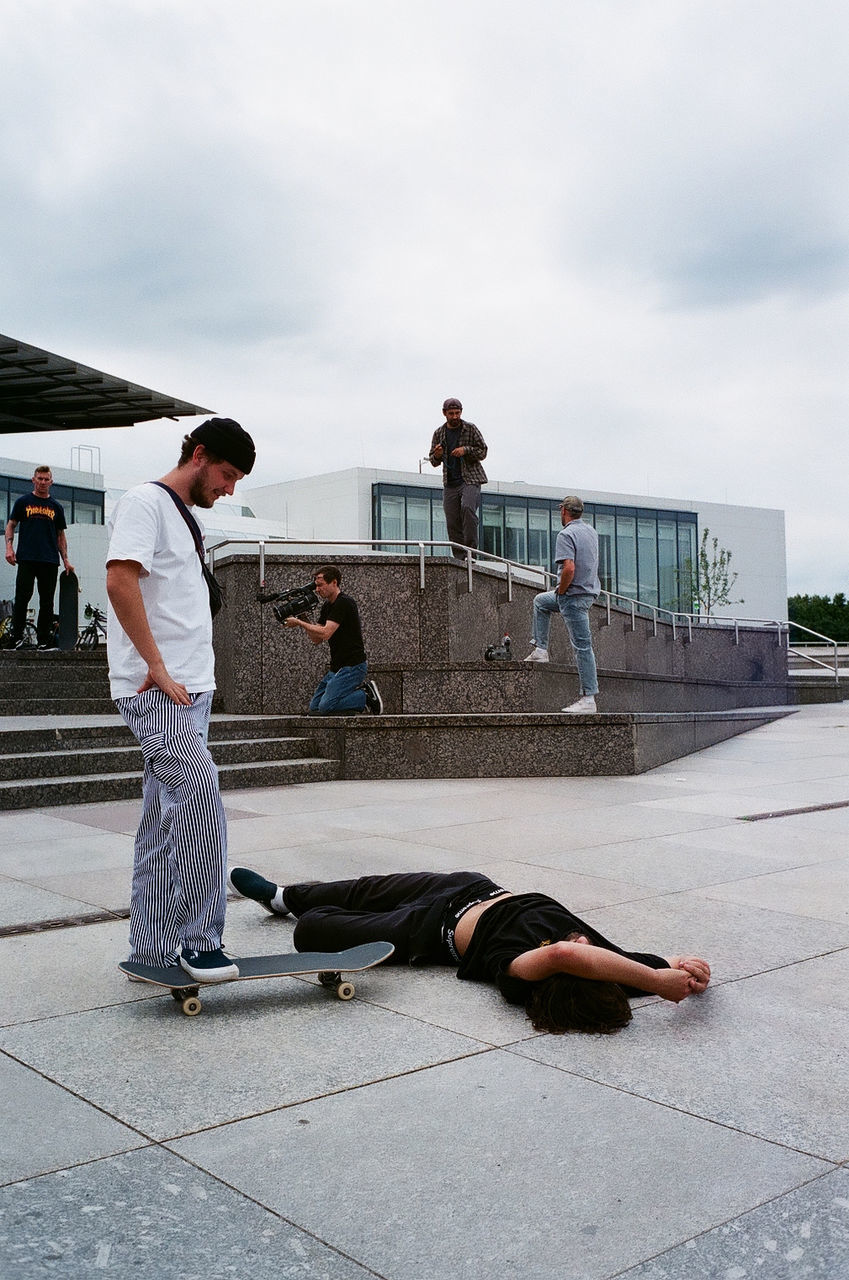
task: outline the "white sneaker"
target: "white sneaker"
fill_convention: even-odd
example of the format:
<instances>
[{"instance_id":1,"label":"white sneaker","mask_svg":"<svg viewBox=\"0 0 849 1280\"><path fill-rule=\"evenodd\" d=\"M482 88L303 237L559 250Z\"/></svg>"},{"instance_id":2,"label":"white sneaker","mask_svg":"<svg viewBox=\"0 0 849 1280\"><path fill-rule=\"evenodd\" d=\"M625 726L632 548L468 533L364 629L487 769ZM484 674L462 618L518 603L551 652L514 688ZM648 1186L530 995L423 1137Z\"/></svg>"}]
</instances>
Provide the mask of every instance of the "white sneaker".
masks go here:
<instances>
[{"instance_id":1,"label":"white sneaker","mask_svg":"<svg viewBox=\"0 0 849 1280\"><path fill-rule=\"evenodd\" d=\"M531 652L523 661L527 662L548 663L550 659L547 649L539 647L534 647Z\"/></svg>"},{"instance_id":2,"label":"white sneaker","mask_svg":"<svg viewBox=\"0 0 849 1280\"><path fill-rule=\"evenodd\" d=\"M595 697L586 695L579 698L573 703L568 706L561 708L561 711L570 714L592 714L597 712Z\"/></svg>"}]
</instances>

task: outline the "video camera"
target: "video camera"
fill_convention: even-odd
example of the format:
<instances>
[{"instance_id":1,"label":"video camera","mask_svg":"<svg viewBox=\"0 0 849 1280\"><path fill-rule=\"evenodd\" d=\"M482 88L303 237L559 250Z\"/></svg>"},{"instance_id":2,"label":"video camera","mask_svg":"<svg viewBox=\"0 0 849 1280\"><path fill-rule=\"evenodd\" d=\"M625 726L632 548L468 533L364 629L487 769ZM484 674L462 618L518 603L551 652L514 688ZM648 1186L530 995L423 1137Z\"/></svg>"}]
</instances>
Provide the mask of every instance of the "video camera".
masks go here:
<instances>
[{"instance_id":1,"label":"video camera","mask_svg":"<svg viewBox=\"0 0 849 1280\"><path fill-rule=\"evenodd\" d=\"M320 600L313 581L285 592L271 594L267 595L259 594L257 598L260 603L272 603L274 615L280 623L284 623L287 618L311 613Z\"/></svg>"}]
</instances>

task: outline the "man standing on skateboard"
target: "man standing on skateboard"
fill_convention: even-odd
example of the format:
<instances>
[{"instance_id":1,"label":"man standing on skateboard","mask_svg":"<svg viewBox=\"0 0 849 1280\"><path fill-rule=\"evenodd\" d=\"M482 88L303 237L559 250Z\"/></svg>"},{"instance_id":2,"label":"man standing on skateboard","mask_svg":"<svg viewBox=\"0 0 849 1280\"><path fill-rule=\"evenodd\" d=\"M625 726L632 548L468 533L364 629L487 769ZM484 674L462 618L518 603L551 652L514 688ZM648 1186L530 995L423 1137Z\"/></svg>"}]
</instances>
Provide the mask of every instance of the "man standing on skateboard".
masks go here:
<instances>
[{"instance_id":1,"label":"man standing on skateboard","mask_svg":"<svg viewBox=\"0 0 849 1280\"><path fill-rule=\"evenodd\" d=\"M210 597L201 559L202 533L189 507L211 508L218 498L233 494L236 483L252 470L256 452L250 436L234 420L212 418L185 437L178 465L158 482L142 484L124 494L112 514L107 562L108 625L107 640L111 691L118 710L140 743L144 759L143 808L135 845L130 924L131 959L149 966L181 965L196 981L219 981L238 976L238 968L221 949L226 897L225 883L227 832L216 767L205 743L215 684Z\"/></svg>"},{"instance_id":2,"label":"man standing on skateboard","mask_svg":"<svg viewBox=\"0 0 849 1280\"><path fill-rule=\"evenodd\" d=\"M37 643L40 650L55 649L54 620L54 599L60 558L66 572L74 572L67 553L66 520L62 505L49 496L53 480L50 466L37 466L34 472L32 494L18 498L14 505L5 529L5 558L10 565L17 566L16 587L12 618L12 634L15 647L21 647L28 606L32 597L34 586L38 584L39 606L37 621ZM14 549L15 528L19 529L17 555Z\"/></svg>"}]
</instances>

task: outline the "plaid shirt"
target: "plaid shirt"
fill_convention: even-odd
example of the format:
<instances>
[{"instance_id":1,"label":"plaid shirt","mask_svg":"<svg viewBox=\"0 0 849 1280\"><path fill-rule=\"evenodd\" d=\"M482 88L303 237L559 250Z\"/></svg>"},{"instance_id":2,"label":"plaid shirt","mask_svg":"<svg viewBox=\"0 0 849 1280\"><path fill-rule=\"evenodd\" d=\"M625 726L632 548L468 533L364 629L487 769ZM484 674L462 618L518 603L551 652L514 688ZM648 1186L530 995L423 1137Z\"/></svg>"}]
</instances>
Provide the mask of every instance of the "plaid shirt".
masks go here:
<instances>
[{"instance_id":1,"label":"plaid shirt","mask_svg":"<svg viewBox=\"0 0 849 1280\"><path fill-rule=\"evenodd\" d=\"M460 418L457 424L459 431L458 447L463 446L466 451L460 460L463 483L480 485L487 483L487 477L481 462L487 455L487 446L481 433L475 425ZM447 423L443 423L434 433L429 458L434 467L443 465L443 484L447 485L447 460L446 439ZM442 459L434 459L434 451L441 444L443 451Z\"/></svg>"}]
</instances>

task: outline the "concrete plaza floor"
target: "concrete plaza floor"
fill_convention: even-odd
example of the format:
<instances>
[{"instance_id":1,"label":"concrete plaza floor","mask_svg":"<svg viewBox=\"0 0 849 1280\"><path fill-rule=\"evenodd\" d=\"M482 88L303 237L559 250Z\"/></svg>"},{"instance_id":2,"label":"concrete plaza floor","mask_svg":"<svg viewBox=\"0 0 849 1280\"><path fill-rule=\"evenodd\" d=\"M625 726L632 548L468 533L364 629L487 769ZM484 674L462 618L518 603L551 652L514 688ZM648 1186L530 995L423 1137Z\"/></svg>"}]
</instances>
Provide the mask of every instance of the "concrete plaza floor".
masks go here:
<instances>
[{"instance_id":1,"label":"concrete plaza floor","mask_svg":"<svg viewBox=\"0 0 849 1280\"><path fill-rule=\"evenodd\" d=\"M186 1018L167 994L127 982L114 965L127 954L125 919L0 937L3 983L0 1023L0 1274L22 1280L40 1276L334 1280L508 1280L849 1277L849 704L819 706L634 778L332 783L227 793L232 858L282 881L404 869L479 868L514 890L539 889L561 898L624 946L705 955L715 971L708 993L675 1006L652 998L635 1002L632 1025L611 1037L541 1036L490 988L458 982L451 971L380 968L357 976L357 997L345 1004L310 980L272 980L210 989L201 1016ZM0 927L126 907L137 803L113 803L0 815ZM292 926L241 900L230 905L226 943L235 955L288 950Z\"/></svg>"}]
</instances>

